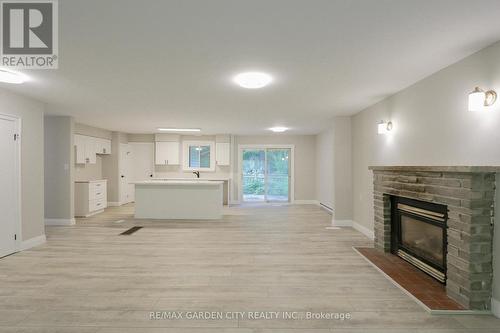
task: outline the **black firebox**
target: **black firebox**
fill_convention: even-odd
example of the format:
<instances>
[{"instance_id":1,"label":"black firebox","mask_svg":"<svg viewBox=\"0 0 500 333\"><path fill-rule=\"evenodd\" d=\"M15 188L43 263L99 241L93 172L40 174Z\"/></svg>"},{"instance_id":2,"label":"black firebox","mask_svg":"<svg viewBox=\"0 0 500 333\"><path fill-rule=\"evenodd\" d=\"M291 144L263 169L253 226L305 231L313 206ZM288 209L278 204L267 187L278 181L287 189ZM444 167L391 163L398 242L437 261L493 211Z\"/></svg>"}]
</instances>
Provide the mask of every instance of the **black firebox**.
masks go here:
<instances>
[{"instance_id":1,"label":"black firebox","mask_svg":"<svg viewBox=\"0 0 500 333\"><path fill-rule=\"evenodd\" d=\"M444 284L446 279L447 230L447 207L443 205L432 203L396 196L391 196L391 203L392 210L391 219L391 252L397 255L433 277Z\"/></svg>"}]
</instances>

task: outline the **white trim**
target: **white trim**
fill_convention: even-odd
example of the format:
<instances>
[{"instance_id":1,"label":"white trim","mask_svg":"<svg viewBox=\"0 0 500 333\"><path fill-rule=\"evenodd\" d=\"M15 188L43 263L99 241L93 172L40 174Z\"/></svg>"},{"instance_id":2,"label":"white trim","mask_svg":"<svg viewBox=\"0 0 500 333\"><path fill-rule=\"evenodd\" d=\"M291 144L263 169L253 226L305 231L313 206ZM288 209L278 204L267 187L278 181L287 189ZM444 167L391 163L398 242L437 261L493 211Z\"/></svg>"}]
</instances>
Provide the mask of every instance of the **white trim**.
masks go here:
<instances>
[{"instance_id":1,"label":"white trim","mask_svg":"<svg viewBox=\"0 0 500 333\"><path fill-rule=\"evenodd\" d=\"M117 202L108 202L107 205L109 207L118 207L123 205L125 203Z\"/></svg>"},{"instance_id":2,"label":"white trim","mask_svg":"<svg viewBox=\"0 0 500 333\"><path fill-rule=\"evenodd\" d=\"M331 226L334 227L351 227L357 231L361 233L367 237L372 240L374 239L374 233L373 231L358 223L352 220L336 220L333 216Z\"/></svg>"},{"instance_id":3,"label":"white trim","mask_svg":"<svg viewBox=\"0 0 500 333\"><path fill-rule=\"evenodd\" d=\"M295 144L238 144L238 164L237 175L238 197L238 201L243 203L242 196L242 175L241 171L242 167L243 149L252 149L250 148L259 149L290 149L290 171L289 198L289 202L294 204L295 200L294 196L295 188Z\"/></svg>"},{"instance_id":4,"label":"white trim","mask_svg":"<svg viewBox=\"0 0 500 333\"><path fill-rule=\"evenodd\" d=\"M362 225L354 221L352 221L352 227L356 230L363 234L367 237L372 240L374 240L374 231L369 229Z\"/></svg>"},{"instance_id":5,"label":"white trim","mask_svg":"<svg viewBox=\"0 0 500 333\"><path fill-rule=\"evenodd\" d=\"M22 241L20 249L21 251L29 249L43 244L46 242L46 237L44 233L43 235L37 236L27 240L23 241Z\"/></svg>"},{"instance_id":6,"label":"white trim","mask_svg":"<svg viewBox=\"0 0 500 333\"><path fill-rule=\"evenodd\" d=\"M353 221L351 220L337 220L333 217L332 216L332 221L331 226L336 227L352 227L353 223Z\"/></svg>"},{"instance_id":7,"label":"white trim","mask_svg":"<svg viewBox=\"0 0 500 333\"><path fill-rule=\"evenodd\" d=\"M183 163L182 162L183 171L195 171L212 172L216 172L216 146L215 148L216 142L214 141L183 141L182 143L183 149L182 153ZM190 146L210 146L210 168L204 168L200 167L198 168L194 168L189 166L189 150Z\"/></svg>"},{"instance_id":8,"label":"white trim","mask_svg":"<svg viewBox=\"0 0 500 333\"><path fill-rule=\"evenodd\" d=\"M76 224L76 222L75 218L67 219L60 219L46 218L45 221L45 225L54 226L74 225Z\"/></svg>"},{"instance_id":9,"label":"white trim","mask_svg":"<svg viewBox=\"0 0 500 333\"><path fill-rule=\"evenodd\" d=\"M22 128L22 120L20 116L0 113L0 117L1 117L9 121L13 121L17 128L17 133L19 136L15 146L15 171L14 178L17 179L15 191L14 195L16 199L17 212L16 213L16 233L17 237L14 245L14 249L8 250L12 253L21 250L22 228L22 182L21 175L22 161L21 152Z\"/></svg>"},{"instance_id":10,"label":"white trim","mask_svg":"<svg viewBox=\"0 0 500 333\"><path fill-rule=\"evenodd\" d=\"M491 300L491 311L494 316L498 318L500 318L500 301L492 297Z\"/></svg>"},{"instance_id":11,"label":"white trim","mask_svg":"<svg viewBox=\"0 0 500 333\"><path fill-rule=\"evenodd\" d=\"M292 202L294 203L292 204L301 205L319 205L319 201L315 200L296 200Z\"/></svg>"},{"instance_id":12,"label":"white trim","mask_svg":"<svg viewBox=\"0 0 500 333\"><path fill-rule=\"evenodd\" d=\"M89 214L81 216L77 216L75 217L83 218L87 218L101 213L104 212L104 209L99 209L101 210L94 211L89 213Z\"/></svg>"}]
</instances>

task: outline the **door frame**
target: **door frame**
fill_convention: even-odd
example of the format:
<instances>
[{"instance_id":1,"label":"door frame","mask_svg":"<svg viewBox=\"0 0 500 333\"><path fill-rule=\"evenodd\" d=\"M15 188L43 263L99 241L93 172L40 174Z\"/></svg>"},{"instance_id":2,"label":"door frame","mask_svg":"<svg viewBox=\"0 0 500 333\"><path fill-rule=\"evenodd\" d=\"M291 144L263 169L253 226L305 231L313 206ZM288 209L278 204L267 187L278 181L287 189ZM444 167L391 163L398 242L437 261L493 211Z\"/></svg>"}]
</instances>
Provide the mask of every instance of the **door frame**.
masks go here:
<instances>
[{"instance_id":1,"label":"door frame","mask_svg":"<svg viewBox=\"0 0 500 333\"><path fill-rule=\"evenodd\" d=\"M130 201L125 200L124 202L122 196L123 187L121 179L123 177L121 177L123 173L122 156L121 154L125 152L131 153L132 152L128 151L129 146L130 148L129 143L120 143L119 146L119 151L118 158L119 162L118 179L118 183L119 193L118 193L120 205L123 205L134 201L129 199L131 198L129 196L128 200ZM128 194L130 195L132 193L128 193L128 187L130 179L129 180L130 174L130 162L127 168L126 182L125 187L125 188ZM128 149L123 149L123 148L127 148Z\"/></svg>"},{"instance_id":2,"label":"door frame","mask_svg":"<svg viewBox=\"0 0 500 333\"><path fill-rule=\"evenodd\" d=\"M16 185L14 197L16 201L16 205L17 210L16 215L16 234L15 247L12 252L12 253L20 251L22 247L22 201L21 194L22 196L21 187L22 183L21 178L21 145L22 135L21 131L22 127L21 124L22 120L21 117L15 115L0 113L0 117L9 121L13 121L17 130L18 138L16 141L17 143L15 146L15 160L14 177L17 181L16 180Z\"/></svg>"},{"instance_id":3,"label":"door frame","mask_svg":"<svg viewBox=\"0 0 500 333\"><path fill-rule=\"evenodd\" d=\"M295 161L294 155L295 145L291 144L238 144L238 166L237 170L238 188L238 200L240 203L244 203L243 198L242 173L243 150L246 149L290 149L290 171L289 198L289 204L295 203L294 202L295 175L294 171L295 167L294 165ZM275 204L278 202L258 202L261 203ZM283 204L287 204L284 201Z\"/></svg>"}]
</instances>

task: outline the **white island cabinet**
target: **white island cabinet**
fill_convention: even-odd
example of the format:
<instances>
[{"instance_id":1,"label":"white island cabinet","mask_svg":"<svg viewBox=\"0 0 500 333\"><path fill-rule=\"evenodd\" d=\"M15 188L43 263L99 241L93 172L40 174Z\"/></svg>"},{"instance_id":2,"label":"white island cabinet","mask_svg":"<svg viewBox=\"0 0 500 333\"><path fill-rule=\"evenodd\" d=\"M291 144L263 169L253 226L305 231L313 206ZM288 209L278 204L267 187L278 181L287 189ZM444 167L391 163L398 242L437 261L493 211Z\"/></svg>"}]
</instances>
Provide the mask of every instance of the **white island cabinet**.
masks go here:
<instances>
[{"instance_id":1,"label":"white island cabinet","mask_svg":"<svg viewBox=\"0 0 500 333\"><path fill-rule=\"evenodd\" d=\"M87 181L75 181L75 216L80 217L88 217L103 212L107 205L107 180L91 180Z\"/></svg>"},{"instance_id":2,"label":"white island cabinet","mask_svg":"<svg viewBox=\"0 0 500 333\"><path fill-rule=\"evenodd\" d=\"M149 180L147 181L135 182L135 218L160 219L220 219L222 216L223 202L223 181L209 181L205 180L185 181L181 180L175 181Z\"/></svg>"}]
</instances>

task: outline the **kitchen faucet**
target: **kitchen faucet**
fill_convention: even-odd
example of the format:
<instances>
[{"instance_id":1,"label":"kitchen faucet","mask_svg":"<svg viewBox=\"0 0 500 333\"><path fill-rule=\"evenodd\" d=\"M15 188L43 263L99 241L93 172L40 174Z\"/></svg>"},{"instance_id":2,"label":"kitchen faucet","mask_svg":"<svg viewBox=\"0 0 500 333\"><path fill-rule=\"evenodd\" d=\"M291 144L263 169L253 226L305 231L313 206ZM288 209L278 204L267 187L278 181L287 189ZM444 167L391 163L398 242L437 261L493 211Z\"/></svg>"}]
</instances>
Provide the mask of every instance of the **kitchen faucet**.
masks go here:
<instances>
[{"instance_id":1,"label":"kitchen faucet","mask_svg":"<svg viewBox=\"0 0 500 333\"><path fill-rule=\"evenodd\" d=\"M200 172L198 171L194 171L193 174L194 174L198 177L196 178L200 178Z\"/></svg>"}]
</instances>

